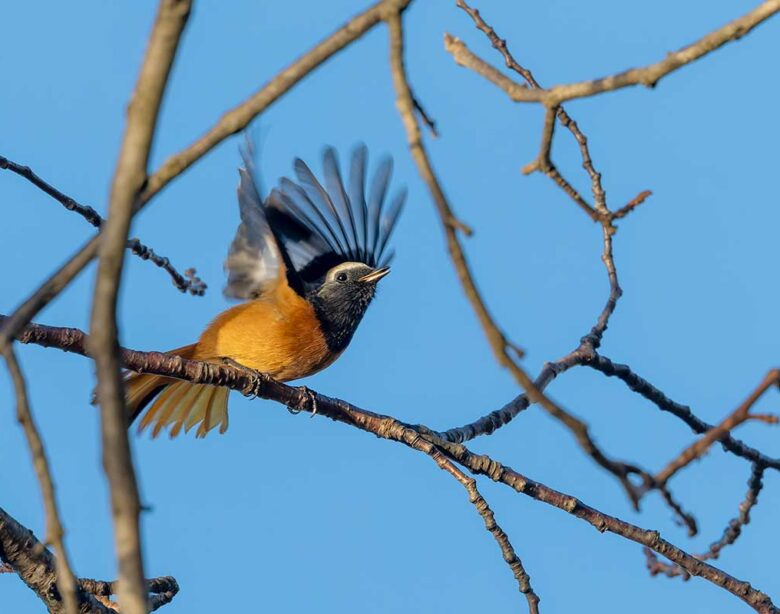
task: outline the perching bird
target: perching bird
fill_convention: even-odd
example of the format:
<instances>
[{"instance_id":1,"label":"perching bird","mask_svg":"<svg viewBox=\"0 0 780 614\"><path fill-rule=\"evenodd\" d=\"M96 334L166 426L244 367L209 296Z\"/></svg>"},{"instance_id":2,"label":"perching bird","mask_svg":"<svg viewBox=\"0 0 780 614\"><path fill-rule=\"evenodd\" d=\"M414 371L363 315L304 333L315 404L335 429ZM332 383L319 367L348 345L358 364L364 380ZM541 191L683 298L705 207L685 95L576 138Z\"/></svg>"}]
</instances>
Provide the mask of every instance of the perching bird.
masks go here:
<instances>
[{"instance_id":1,"label":"perching bird","mask_svg":"<svg viewBox=\"0 0 780 614\"><path fill-rule=\"evenodd\" d=\"M306 377L332 364L344 352L374 295L377 282L388 273L392 252L386 253L388 242L407 195L403 189L384 207L393 162L388 157L379 164L366 197L366 146L357 146L352 155L347 189L342 180L335 151L326 147L323 157L324 187L301 159L293 161L297 182L284 178L264 201L256 184L251 143L247 144L241 151L244 165L239 171L238 200L241 220L225 264L228 280L224 292L227 297L247 300L221 313L212 321L196 343L168 352L185 358L222 363L226 358L284 381ZM228 428L227 388L193 384L180 380L152 374L130 374L125 381L128 408L131 422L151 403L139 426L139 431L153 424L153 438L169 426L171 438L198 425L197 436L202 437L219 424L221 434Z\"/></svg>"}]
</instances>

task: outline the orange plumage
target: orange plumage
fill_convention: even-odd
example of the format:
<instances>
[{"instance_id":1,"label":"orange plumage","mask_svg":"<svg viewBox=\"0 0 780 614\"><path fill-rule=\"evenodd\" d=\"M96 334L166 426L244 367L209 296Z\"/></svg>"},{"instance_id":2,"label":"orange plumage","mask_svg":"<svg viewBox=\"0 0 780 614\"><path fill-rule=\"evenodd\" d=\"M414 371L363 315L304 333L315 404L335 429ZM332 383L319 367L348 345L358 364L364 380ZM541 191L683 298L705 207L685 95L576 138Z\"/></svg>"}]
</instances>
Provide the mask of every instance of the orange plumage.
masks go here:
<instances>
[{"instance_id":1,"label":"orange plumage","mask_svg":"<svg viewBox=\"0 0 780 614\"><path fill-rule=\"evenodd\" d=\"M300 185L286 180L263 202L254 181L250 156L245 152L238 193L242 222L234 239L226 265L229 275L226 295L250 300L220 313L203 332L197 343L168 352L189 359L221 363L226 358L285 382L301 378L322 370L336 360L348 344L375 292L375 285L388 271L383 253L402 206L404 194L397 196L388 213L383 214L383 202L390 171L389 162L381 165L374 178L368 203L364 197L366 148L358 148L353 155L349 193L342 183L333 150L327 148L324 158L326 191L303 162L296 160L295 167ZM131 422L149 405L139 424L139 431L151 425L153 438L168 427L173 437L198 425L196 435L201 438L218 425L221 433L228 429L228 389L186 382L158 375L130 374L126 379L126 396Z\"/></svg>"}]
</instances>

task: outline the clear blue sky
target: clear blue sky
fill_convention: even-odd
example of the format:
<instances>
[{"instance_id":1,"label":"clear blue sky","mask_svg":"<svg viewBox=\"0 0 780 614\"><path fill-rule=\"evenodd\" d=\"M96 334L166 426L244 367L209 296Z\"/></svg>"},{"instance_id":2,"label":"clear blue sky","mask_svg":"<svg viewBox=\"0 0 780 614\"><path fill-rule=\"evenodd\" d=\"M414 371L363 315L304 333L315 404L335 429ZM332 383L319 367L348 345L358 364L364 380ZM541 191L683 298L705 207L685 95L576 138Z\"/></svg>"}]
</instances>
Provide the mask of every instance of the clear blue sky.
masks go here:
<instances>
[{"instance_id":1,"label":"clear blue sky","mask_svg":"<svg viewBox=\"0 0 780 614\"><path fill-rule=\"evenodd\" d=\"M518 612L527 608L506 565L460 486L421 454L321 418L294 416L274 403L233 397L228 434L175 440L132 437L144 503L143 529L147 575L175 575L183 589L165 612L267 611L280 612ZM780 54L780 22L776 18L743 40L662 81L656 91L632 90L577 102L568 108L588 135L612 205L621 205L642 189L653 189L653 198L619 227L615 253L625 293L602 348L713 422L732 410L778 360L777 195L780 83L771 73ZM346 149L359 140L396 157L397 178L411 193L396 236L397 260L349 350L334 366L305 383L319 391L435 428L454 427L500 406L517 394L517 386L495 364L448 261L430 199L408 156L388 74L386 30L381 27L312 75L262 117L266 182L288 172L296 154L318 165L324 143ZM416 2L407 14L409 71L417 93L442 130L430 144L431 156L457 211L477 231L466 247L490 306L511 337L526 348L529 372L569 351L592 324L607 294L598 229L543 176L523 177L518 170L535 156L543 117L539 108L515 105L491 85L456 65L443 49L444 30L459 36L498 66L500 60L453 2ZM123 125L123 114L154 12L153 2L6 3L0 24L2 83L0 94L0 154L27 165L75 198L103 210ZM275 2L199 2L185 34L161 118L151 166L183 147L300 53L366 5L354 0ZM136 221L132 231L182 268L194 266L211 287L203 299L180 295L158 269L130 257L120 305L122 343L135 349L164 350L192 342L209 319L228 305L221 294L223 260L236 224L237 144L234 137L169 186ZM545 612L747 612L742 602L704 581L648 578L639 546L487 482L481 487L531 575ZM588 78L655 60L751 8L756 2L569 2L478 4L523 61L545 85ZM473 448L604 510L646 527L695 552L719 536L745 493L750 466L716 450L673 482L674 492L700 519L701 535L690 541L656 495L646 499L641 515L632 512L617 483L581 454L569 432L534 408L492 437L473 442ZM105 481L101 470L91 364L82 357L26 346L18 351L30 382L32 403L50 454L73 564L80 576L110 579L116 575ZM86 224L22 180L2 172L0 312L8 312L93 232ZM580 368L552 385L549 394L587 421L607 452L657 470L693 439L686 427L599 374ZM44 530L41 501L5 374L0 377L0 505L41 536ZM780 600L777 566L780 478L771 472L750 526L717 563ZM86 327L94 268L37 318L48 324ZM39 613L42 604L14 576L0 576L0 610ZM589 191L570 138L560 131L554 157L581 190ZM749 424L738 434L773 456L780 456L780 430ZM777 411L778 395L772 391L759 409Z\"/></svg>"}]
</instances>

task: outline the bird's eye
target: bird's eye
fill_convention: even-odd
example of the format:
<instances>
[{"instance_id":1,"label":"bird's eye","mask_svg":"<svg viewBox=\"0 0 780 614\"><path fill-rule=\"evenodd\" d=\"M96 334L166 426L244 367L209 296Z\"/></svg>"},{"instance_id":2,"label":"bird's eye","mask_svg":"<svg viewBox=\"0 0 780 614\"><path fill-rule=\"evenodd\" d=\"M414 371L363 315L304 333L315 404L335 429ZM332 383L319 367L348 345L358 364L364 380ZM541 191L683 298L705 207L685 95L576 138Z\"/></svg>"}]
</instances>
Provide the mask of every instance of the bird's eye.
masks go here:
<instances>
[{"instance_id":1,"label":"bird's eye","mask_svg":"<svg viewBox=\"0 0 780 614\"><path fill-rule=\"evenodd\" d=\"M337 281L342 282L346 282L348 278L347 274L343 272L341 273L339 273L336 277Z\"/></svg>"}]
</instances>

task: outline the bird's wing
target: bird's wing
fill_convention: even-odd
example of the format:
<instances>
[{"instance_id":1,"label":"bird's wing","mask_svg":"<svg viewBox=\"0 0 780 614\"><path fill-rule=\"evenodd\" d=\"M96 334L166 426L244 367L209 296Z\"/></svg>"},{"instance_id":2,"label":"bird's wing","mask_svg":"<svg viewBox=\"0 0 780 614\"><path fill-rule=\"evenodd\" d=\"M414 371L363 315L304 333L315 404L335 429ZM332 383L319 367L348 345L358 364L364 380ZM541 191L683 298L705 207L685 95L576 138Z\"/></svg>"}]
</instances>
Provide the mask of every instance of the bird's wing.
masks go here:
<instances>
[{"instance_id":1,"label":"bird's wing","mask_svg":"<svg viewBox=\"0 0 780 614\"><path fill-rule=\"evenodd\" d=\"M249 299L256 298L279 281L281 276L295 275L294 271L288 271L284 249L278 241L269 223L255 179L252 144L248 139L245 147L240 149L244 165L239 170L240 179L237 191L241 223L231 244L225 266L228 278L224 291L226 297L238 299Z\"/></svg>"},{"instance_id":2,"label":"bird's wing","mask_svg":"<svg viewBox=\"0 0 780 614\"><path fill-rule=\"evenodd\" d=\"M349 190L345 187L334 148L326 148L323 155L324 187L301 159L293 161L297 182L283 178L264 203L267 220L303 284L317 284L330 268L344 262L362 262L373 267L386 265L392 257L392 253L384 253L405 201L406 192L402 189L385 209L386 194L392 170L392 159L385 158L376 170L367 197L366 183L367 149L361 144L352 153L349 177Z\"/></svg>"}]
</instances>

